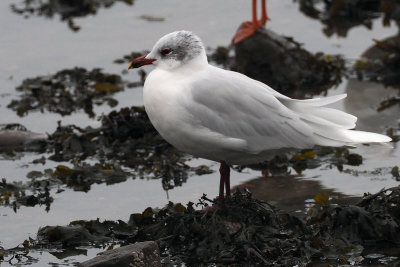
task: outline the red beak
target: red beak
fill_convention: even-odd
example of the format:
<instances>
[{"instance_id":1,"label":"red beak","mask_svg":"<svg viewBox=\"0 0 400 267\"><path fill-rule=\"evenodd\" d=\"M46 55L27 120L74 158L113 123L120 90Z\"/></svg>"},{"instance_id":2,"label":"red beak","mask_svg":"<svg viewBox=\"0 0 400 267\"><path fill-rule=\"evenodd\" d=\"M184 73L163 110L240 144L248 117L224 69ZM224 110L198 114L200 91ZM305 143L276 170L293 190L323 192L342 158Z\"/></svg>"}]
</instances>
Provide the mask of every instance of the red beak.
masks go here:
<instances>
[{"instance_id":1,"label":"red beak","mask_svg":"<svg viewBox=\"0 0 400 267\"><path fill-rule=\"evenodd\" d=\"M142 56L135 59L129 63L128 69L139 68L142 66L152 64L157 59L148 59L144 58L147 56Z\"/></svg>"}]
</instances>

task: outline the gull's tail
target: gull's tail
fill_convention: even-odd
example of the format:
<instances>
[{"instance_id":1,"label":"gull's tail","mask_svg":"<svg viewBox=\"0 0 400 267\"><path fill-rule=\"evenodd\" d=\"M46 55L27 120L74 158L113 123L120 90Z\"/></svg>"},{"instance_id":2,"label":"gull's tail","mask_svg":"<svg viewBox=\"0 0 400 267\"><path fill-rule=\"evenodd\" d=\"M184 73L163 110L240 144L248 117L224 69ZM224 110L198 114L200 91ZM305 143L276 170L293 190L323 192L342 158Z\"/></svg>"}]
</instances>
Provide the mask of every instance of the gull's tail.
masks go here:
<instances>
[{"instance_id":1,"label":"gull's tail","mask_svg":"<svg viewBox=\"0 0 400 267\"><path fill-rule=\"evenodd\" d=\"M342 111L336 109L324 107L324 106L338 101L346 97L346 94L337 95L329 97L303 100L291 99L279 99L285 106L294 111L299 115L301 119L309 125L314 133L315 143L322 146L334 146L353 145L363 143L378 143L389 142L392 140L390 137L383 135L369 132L352 130L355 126L357 117Z\"/></svg>"}]
</instances>

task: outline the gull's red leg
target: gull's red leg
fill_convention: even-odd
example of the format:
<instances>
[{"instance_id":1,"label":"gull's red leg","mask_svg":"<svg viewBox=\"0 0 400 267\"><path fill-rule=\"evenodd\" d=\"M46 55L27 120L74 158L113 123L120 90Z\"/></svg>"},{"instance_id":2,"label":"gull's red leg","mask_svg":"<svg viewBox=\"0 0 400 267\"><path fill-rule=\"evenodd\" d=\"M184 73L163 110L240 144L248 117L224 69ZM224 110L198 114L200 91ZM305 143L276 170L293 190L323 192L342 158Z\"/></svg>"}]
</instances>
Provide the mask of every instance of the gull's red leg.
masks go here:
<instances>
[{"instance_id":1,"label":"gull's red leg","mask_svg":"<svg viewBox=\"0 0 400 267\"><path fill-rule=\"evenodd\" d=\"M262 16L260 22L260 27L266 23L269 19L267 15L266 2L266 0L262 0Z\"/></svg>"},{"instance_id":2,"label":"gull's red leg","mask_svg":"<svg viewBox=\"0 0 400 267\"><path fill-rule=\"evenodd\" d=\"M224 177L225 188L226 192L226 196L230 196L230 169L229 165L227 165L225 161L222 161L221 163L222 173Z\"/></svg>"},{"instance_id":3,"label":"gull's red leg","mask_svg":"<svg viewBox=\"0 0 400 267\"><path fill-rule=\"evenodd\" d=\"M257 16L257 0L253 0L252 3L252 21L253 27L256 27L258 25Z\"/></svg>"},{"instance_id":4,"label":"gull's red leg","mask_svg":"<svg viewBox=\"0 0 400 267\"><path fill-rule=\"evenodd\" d=\"M225 178L223 174L223 165L224 161L221 161L219 170L220 172L220 177L219 194L219 201L223 201L222 200L224 197L224 184Z\"/></svg>"},{"instance_id":5,"label":"gull's red leg","mask_svg":"<svg viewBox=\"0 0 400 267\"><path fill-rule=\"evenodd\" d=\"M219 192L218 203L217 205L207 206L200 211L205 212L210 212L214 211L220 207L223 203L224 197L224 187L226 187L226 195L230 197L230 168L228 164L224 161L220 161L220 166L219 170L220 174L220 179Z\"/></svg>"},{"instance_id":6,"label":"gull's red leg","mask_svg":"<svg viewBox=\"0 0 400 267\"><path fill-rule=\"evenodd\" d=\"M257 0L253 0L252 3L252 22L248 21L242 23L236 33L232 40L233 44L237 44L249 37L254 33L256 29L255 27L257 24Z\"/></svg>"},{"instance_id":7,"label":"gull's red leg","mask_svg":"<svg viewBox=\"0 0 400 267\"><path fill-rule=\"evenodd\" d=\"M227 197L228 196L230 196L230 168L228 164L224 161L221 161L219 170L220 172L220 179L219 196L219 200L221 203L224 198L224 186L225 188Z\"/></svg>"},{"instance_id":8,"label":"gull's red leg","mask_svg":"<svg viewBox=\"0 0 400 267\"><path fill-rule=\"evenodd\" d=\"M237 44L254 34L258 28L262 27L268 19L266 11L266 0L262 0L262 9L261 20L257 20L257 0L253 0L252 3L252 22L248 21L242 23L232 40L233 44Z\"/></svg>"}]
</instances>

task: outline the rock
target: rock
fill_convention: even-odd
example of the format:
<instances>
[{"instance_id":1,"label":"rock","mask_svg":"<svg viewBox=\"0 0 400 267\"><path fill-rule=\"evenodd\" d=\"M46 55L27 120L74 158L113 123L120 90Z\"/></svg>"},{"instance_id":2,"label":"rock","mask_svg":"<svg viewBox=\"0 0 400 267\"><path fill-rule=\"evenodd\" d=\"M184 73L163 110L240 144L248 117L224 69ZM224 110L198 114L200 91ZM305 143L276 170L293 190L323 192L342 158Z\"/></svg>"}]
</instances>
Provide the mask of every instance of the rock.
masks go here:
<instances>
[{"instance_id":1,"label":"rock","mask_svg":"<svg viewBox=\"0 0 400 267\"><path fill-rule=\"evenodd\" d=\"M100 253L94 258L87 261L81 263L79 266L84 267L113 267L111 266L120 267L128 266L130 267L161 266L161 262L159 249L157 244L153 241L148 241L144 242L138 242L133 244L110 250Z\"/></svg>"},{"instance_id":2,"label":"rock","mask_svg":"<svg viewBox=\"0 0 400 267\"><path fill-rule=\"evenodd\" d=\"M23 147L23 146L31 144L35 142L45 142L47 138L47 135L39 133L36 133L28 131L8 130L4 130L0 131L0 148L10 148L8 149Z\"/></svg>"},{"instance_id":3,"label":"rock","mask_svg":"<svg viewBox=\"0 0 400 267\"><path fill-rule=\"evenodd\" d=\"M42 243L54 243L52 244L61 243L65 247L72 247L77 246L91 242L107 242L111 240L111 238L107 236L100 236L90 233L86 228L81 225L77 225L57 226L46 226L39 229L37 234L38 240Z\"/></svg>"},{"instance_id":4,"label":"rock","mask_svg":"<svg viewBox=\"0 0 400 267\"><path fill-rule=\"evenodd\" d=\"M290 38L279 35L268 29L259 29L255 34L235 46L235 57L231 69L242 73L252 78L262 82L270 86L279 92L292 97L299 98L325 92L328 88L341 82L341 77L345 68L343 59L338 56L325 55L322 53L313 54L303 49L299 43Z\"/></svg>"}]
</instances>

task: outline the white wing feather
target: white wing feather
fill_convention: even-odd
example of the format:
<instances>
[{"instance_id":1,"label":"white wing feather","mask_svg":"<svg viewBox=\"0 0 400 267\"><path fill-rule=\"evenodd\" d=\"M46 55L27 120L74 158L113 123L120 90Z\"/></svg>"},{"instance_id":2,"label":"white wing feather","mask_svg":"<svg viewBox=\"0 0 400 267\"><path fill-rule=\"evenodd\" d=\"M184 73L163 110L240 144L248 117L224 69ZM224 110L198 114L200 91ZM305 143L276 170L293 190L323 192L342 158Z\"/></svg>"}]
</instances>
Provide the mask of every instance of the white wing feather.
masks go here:
<instances>
[{"instance_id":1,"label":"white wing feather","mask_svg":"<svg viewBox=\"0 0 400 267\"><path fill-rule=\"evenodd\" d=\"M240 147L236 146L236 150L254 154L270 150L286 148L310 148L315 145L332 146L339 146L373 142L387 142L391 140L389 137L377 134L358 131L348 130L354 128L357 118L344 112L323 106L343 99L347 95L342 95L319 99L299 100L289 98L275 91L264 84L251 79L241 74L220 69L215 67L209 66L206 70L199 72L183 83L184 90L190 90L192 99L187 99L182 103L186 111L190 114L194 124L209 132L208 136L218 136L243 141Z\"/></svg>"}]
</instances>

